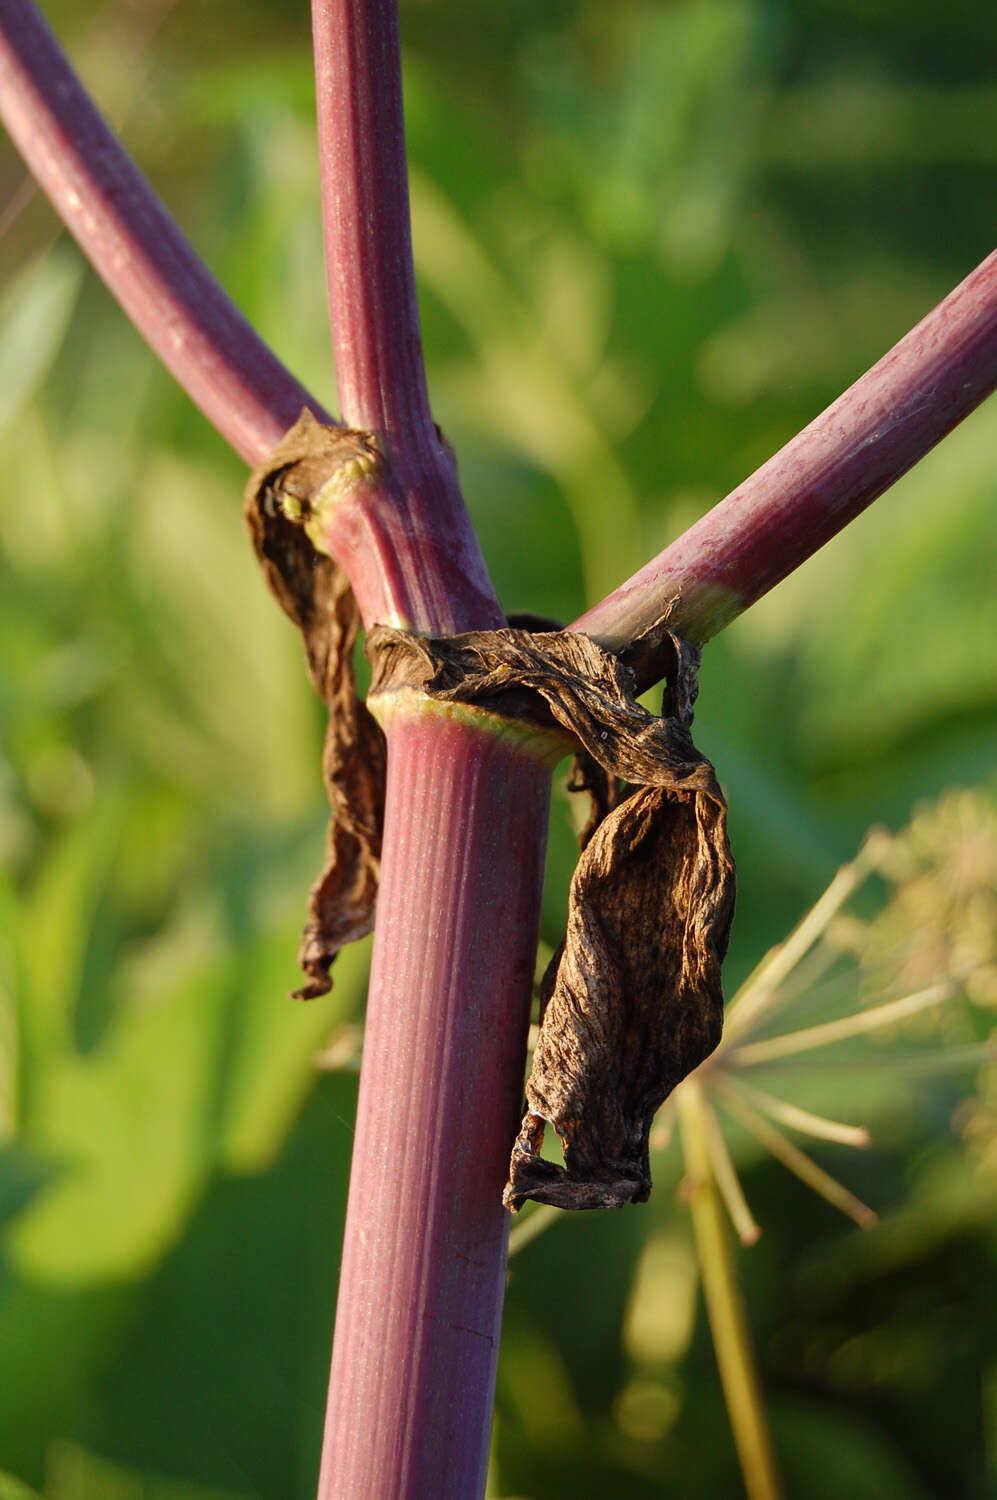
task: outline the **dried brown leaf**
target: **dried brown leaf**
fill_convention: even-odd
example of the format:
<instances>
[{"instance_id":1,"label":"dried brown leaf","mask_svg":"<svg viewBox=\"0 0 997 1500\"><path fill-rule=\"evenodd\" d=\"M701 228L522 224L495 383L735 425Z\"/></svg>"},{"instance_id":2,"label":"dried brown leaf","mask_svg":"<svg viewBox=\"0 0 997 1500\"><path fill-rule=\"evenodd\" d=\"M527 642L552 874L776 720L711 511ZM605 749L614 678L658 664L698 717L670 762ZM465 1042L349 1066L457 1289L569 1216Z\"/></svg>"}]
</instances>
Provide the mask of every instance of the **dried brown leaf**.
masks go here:
<instances>
[{"instance_id":1,"label":"dried brown leaf","mask_svg":"<svg viewBox=\"0 0 997 1500\"><path fill-rule=\"evenodd\" d=\"M582 743L575 784L591 792L596 816L583 835L583 851L572 882L566 938L545 977L543 1017L527 1090L527 1113L514 1148L504 1202L515 1210L530 1198L568 1208L608 1207L646 1199L650 1190L648 1136L654 1113L673 1088L713 1050L720 1038L723 1005L720 973L733 913L734 873L726 832L726 805L711 765L694 747L690 734L699 652L665 631L655 648L672 654L663 717L652 716L636 702L631 668L581 634L500 631L429 640L378 626L367 643L374 669L372 694L408 685L442 701L467 702L548 727L553 721ZM564 1168L540 1156L545 1123L553 1123L564 1149Z\"/></svg>"},{"instance_id":2,"label":"dried brown leaf","mask_svg":"<svg viewBox=\"0 0 997 1500\"><path fill-rule=\"evenodd\" d=\"M307 980L296 996L311 999L330 989L329 968L339 948L371 931L378 886L385 776L385 752L382 732L354 690L353 648L361 621L347 579L331 558L315 550L305 530L314 499L345 466L356 461L377 461L367 434L321 426L307 410L265 462L253 471L246 489L245 512L252 540L269 586L304 638L310 675L330 714L323 755L323 776L332 811L324 866L309 895L309 911L298 958Z\"/></svg>"},{"instance_id":3,"label":"dried brown leaf","mask_svg":"<svg viewBox=\"0 0 997 1500\"><path fill-rule=\"evenodd\" d=\"M704 1059L719 1041L722 1013L720 974L733 908L733 868L726 837L726 807L712 768L690 740L699 651L662 629L651 644L656 664L664 659L668 673L665 712L657 719L636 703L634 670L584 635L532 628L431 639L376 626L366 642L374 670L371 696L409 686L440 701L473 703L497 714L564 732L566 741L579 747L572 786L591 794L593 810L572 884L566 937L544 980L542 1022L527 1091L527 1112L513 1152L504 1201L515 1210L528 1198L572 1208L606 1207L646 1199L650 1190L648 1136L654 1112L675 1085ZM385 777L384 741L376 722L356 697L351 656L360 621L347 581L332 560L314 548L307 532L315 505L342 481L370 471L380 460L368 434L321 427L307 412L249 481L245 514L269 586L303 635L312 679L330 710L323 769L332 810L325 867L313 888L299 958L309 981L298 994L308 998L329 989L329 966L340 946L371 930L377 891ZM564 1168L540 1157L544 1126L553 1123L564 1148Z\"/></svg>"}]
</instances>

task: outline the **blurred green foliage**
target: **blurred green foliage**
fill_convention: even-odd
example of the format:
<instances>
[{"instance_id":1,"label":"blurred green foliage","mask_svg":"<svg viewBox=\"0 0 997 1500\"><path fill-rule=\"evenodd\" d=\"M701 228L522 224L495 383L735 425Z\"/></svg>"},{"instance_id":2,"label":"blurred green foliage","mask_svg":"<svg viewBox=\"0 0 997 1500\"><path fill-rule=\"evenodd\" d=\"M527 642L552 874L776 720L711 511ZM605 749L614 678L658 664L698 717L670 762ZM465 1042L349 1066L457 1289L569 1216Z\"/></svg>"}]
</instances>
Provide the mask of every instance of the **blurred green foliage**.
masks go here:
<instances>
[{"instance_id":1,"label":"blurred green foliage","mask_svg":"<svg viewBox=\"0 0 997 1500\"><path fill-rule=\"evenodd\" d=\"M262 591L239 521L240 466L164 375L75 253L7 147L0 159L0 659L0 1497L4 1500L287 1500L314 1492L355 1090L349 1070L317 1071L314 1058L332 1033L362 1014L366 951L345 954L328 1001L289 1006L301 905L322 848L321 722L291 629ZM432 392L505 606L570 619L665 543L818 412L990 250L997 133L997 13L975 0L867 6L840 0L697 0L485 5L407 0L402 9L417 259ZM741 895L729 972L734 984L807 908L874 819L899 828L919 800L990 776L997 737L994 685L995 408L984 407L866 516L708 649L698 735L729 789ZM997 1493L993 1167L968 1154L951 1122L971 1076L925 1077L901 1092L858 1072L835 1083L834 1112L871 1109L878 1144L848 1167L848 1182L887 1216L884 1227L862 1238L757 1152L745 1158L745 1183L765 1236L740 1260L788 1496L976 1500ZM492 1467L495 1497L735 1496L740 1485L703 1316L673 1147L648 1208L560 1223L512 1261ZM48 10L91 86L205 258L296 375L334 405L324 308L307 11L266 0L52 0ZM543 934L556 943L574 851L565 799L555 803Z\"/></svg>"}]
</instances>

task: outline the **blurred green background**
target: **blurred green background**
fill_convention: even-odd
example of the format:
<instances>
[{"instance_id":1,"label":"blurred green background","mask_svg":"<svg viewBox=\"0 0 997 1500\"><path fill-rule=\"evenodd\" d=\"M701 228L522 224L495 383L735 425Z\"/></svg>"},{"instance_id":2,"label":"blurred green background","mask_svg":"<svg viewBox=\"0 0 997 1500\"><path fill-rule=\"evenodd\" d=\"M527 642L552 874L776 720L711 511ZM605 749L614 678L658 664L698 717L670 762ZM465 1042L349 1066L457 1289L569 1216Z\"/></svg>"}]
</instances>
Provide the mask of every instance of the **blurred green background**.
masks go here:
<instances>
[{"instance_id":1,"label":"blurred green background","mask_svg":"<svg viewBox=\"0 0 997 1500\"><path fill-rule=\"evenodd\" d=\"M238 514L243 469L160 370L68 240L0 141L0 1147L0 1497L4 1500L303 1500L314 1492L355 1093L355 1030L364 1003L366 945L340 959L332 996L304 1008L287 1002L306 888L319 863L326 817L318 771L322 725L293 632L260 585ZM992 249L997 132L997 11L976 1L858 4L851 0L476 4L402 0L415 236L431 390L505 607L572 619L718 499L852 381ZM864 1236L733 1129L730 1141L764 1237L738 1257L787 1496L967 1500L997 1495L997 1089L985 1070L931 1065L933 1049L977 1047L992 1017L993 813L986 789L920 815L912 873L874 883L858 912L886 942L854 944L836 987L795 1003L809 1018L868 993L900 993L914 952L918 983L975 964L968 996L911 1039L784 1084L838 1117L871 1125L875 1144L861 1156L819 1145L813 1155L884 1215ZM729 792L741 895L729 968L732 988L807 909L874 821L896 830L950 787L986 788L997 740L994 685L997 407L990 403L837 541L708 648L696 727ZM650 1206L556 1222L512 1259L490 1491L504 1500L736 1496L742 1492L701 1303L676 1147L660 1152ZM52 0L47 10L96 96L203 256L294 373L334 408L321 255L307 7L262 0ZM557 943L574 852L564 795L555 798L543 938Z\"/></svg>"}]
</instances>

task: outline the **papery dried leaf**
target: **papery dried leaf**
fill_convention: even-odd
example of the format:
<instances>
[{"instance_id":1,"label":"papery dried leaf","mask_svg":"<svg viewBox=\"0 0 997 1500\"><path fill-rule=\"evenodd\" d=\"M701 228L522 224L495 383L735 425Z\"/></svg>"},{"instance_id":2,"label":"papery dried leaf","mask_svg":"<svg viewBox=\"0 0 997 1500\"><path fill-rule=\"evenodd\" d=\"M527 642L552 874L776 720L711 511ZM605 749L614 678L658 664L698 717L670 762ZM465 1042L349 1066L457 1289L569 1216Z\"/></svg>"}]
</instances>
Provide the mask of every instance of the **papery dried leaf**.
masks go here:
<instances>
[{"instance_id":1,"label":"papery dried leaf","mask_svg":"<svg viewBox=\"0 0 997 1500\"><path fill-rule=\"evenodd\" d=\"M513 1152L505 1203L516 1210L528 1198L572 1208L602 1208L647 1199L651 1187L647 1139L655 1112L674 1087L708 1056L720 1040L722 1017L720 967L726 946L732 892L722 819L710 798L653 787L632 794L599 825L580 859L572 882L567 936L544 989L549 993L527 1088L528 1111ZM564 1148L564 1169L539 1156L545 1121L554 1124Z\"/></svg>"},{"instance_id":2,"label":"papery dried leaf","mask_svg":"<svg viewBox=\"0 0 997 1500\"><path fill-rule=\"evenodd\" d=\"M347 579L332 559L316 550L305 531L313 499L348 463L375 458L367 434L321 426L307 410L268 458L253 471L246 489L245 512L253 543L269 586L303 636L311 679L330 712L323 756L323 776L332 811L324 868L309 894L309 911L298 958L307 980L296 997L313 998L330 989L329 968L340 947L372 931L379 873L385 774L385 752L382 732L354 690L353 648L361 621Z\"/></svg>"},{"instance_id":3,"label":"papery dried leaf","mask_svg":"<svg viewBox=\"0 0 997 1500\"><path fill-rule=\"evenodd\" d=\"M720 973L733 913L734 873L726 832L726 805L710 763L694 748L689 731L696 691L697 649L662 631L654 649L672 651L664 715L657 719L635 702L633 672L585 635L495 631L433 641L378 627L367 642L374 669L373 694L407 684L443 701L468 702L546 727L558 723L583 745L578 784L592 792L598 819L583 835L583 851L572 882L566 939L546 976L542 1022L527 1091L528 1110L514 1148L504 1202L517 1210L528 1197L568 1208L608 1207L646 1199L650 1190L648 1137L653 1114L671 1090L713 1050L720 1038L723 1005ZM553 1124L564 1147L564 1168L539 1156L546 1122Z\"/></svg>"},{"instance_id":4,"label":"papery dried leaf","mask_svg":"<svg viewBox=\"0 0 997 1500\"><path fill-rule=\"evenodd\" d=\"M504 1202L517 1209L527 1197L575 1208L611 1206L648 1197L648 1132L656 1107L719 1041L722 1012L720 966L727 944L733 901L733 869L726 838L726 808L711 766L695 749L689 734L699 653L662 629L651 644L656 660L671 653L666 713L657 719L636 703L632 669L584 635L511 629L433 640L378 626L367 637L374 674L371 696L409 686L441 701L468 702L580 742L573 786L590 792L594 809L572 885L567 936L545 979L543 1019L527 1091L528 1111L514 1149ZM384 744L375 722L355 697L351 657L359 621L346 581L330 559L314 550L306 531L313 501L347 467L376 465L377 453L368 435L320 427L307 412L250 481L246 509L256 549L274 593L304 635L311 674L331 713L323 767L333 811L326 868L313 889L300 960L311 978L302 995L323 993L337 947L371 929L376 896L384 788ZM564 1146L564 1169L539 1156L545 1122L553 1123Z\"/></svg>"}]
</instances>

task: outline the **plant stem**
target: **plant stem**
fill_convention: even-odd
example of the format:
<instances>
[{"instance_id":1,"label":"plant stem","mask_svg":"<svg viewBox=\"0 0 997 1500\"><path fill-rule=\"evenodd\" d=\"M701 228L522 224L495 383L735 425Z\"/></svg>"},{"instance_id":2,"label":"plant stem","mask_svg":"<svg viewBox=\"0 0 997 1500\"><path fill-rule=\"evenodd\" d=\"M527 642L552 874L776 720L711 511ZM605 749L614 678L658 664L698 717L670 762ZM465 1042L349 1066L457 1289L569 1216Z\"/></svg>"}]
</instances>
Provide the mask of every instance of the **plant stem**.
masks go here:
<instances>
[{"instance_id":1,"label":"plant stem","mask_svg":"<svg viewBox=\"0 0 997 1500\"><path fill-rule=\"evenodd\" d=\"M365 497L363 526L356 532L347 518L329 536L330 548L348 570L367 623L392 621L389 613L376 613L376 579L367 588L361 576L374 531L384 538L391 552L408 562L409 582L404 624L427 633L452 633L504 624L458 484L453 456L432 422L426 390L412 258L396 0L313 0L317 114L331 325L343 421L376 434L386 457L387 482Z\"/></svg>"},{"instance_id":2,"label":"plant stem","mask_svg":"<svg viewBox=\"0 0 997 1500\"><path fill-rule=\"evenodd\" d=\"M6 127L31 170L87 256L151 347L233 449L251 465L264 458L307 405L324 422L330 419L259 338L194 253L155 194L114 137L73 72L33 0L0 0L0 107Z\"/></svg>"},{"instance_id":3,"label":"plant stem","mask_svg":"<svg viewBox=\"0 0 997 1500\"><path fill-rule=\"evenodd\" d=\"M706 1305L728 1412L749 1500L778 1500L781 1494L758 1377L753 1356L743 1299L731 1253L730 1240L710 1161L707 1119L699 1083L687 1078L674 1092L687 1170L691 1185L689 1200Z\"/></svg>"},{"instance_id":4,"label":"plant stem","mask_svg":"<svg viewBox=\"0 0 997 1500\"><path fill-rule=\"evenodd\" d=\"M948 980L918 992L803 1029L736 1045L730 1049L727 1060L731 1066L750 1067L864 1034L877 1029L890 1026L924 1010L939 1005L952 997L956 990L955 982Z\"/></svg>"},{"instance_id":5,"label":"plant stem","mask_svg":"<svg viewBox=\"0 0 997 1500\"><path fill-rule=\"evenodd\" d=\"M312 11L315 52L316 92L329 298L341 412L350 425L407 438L432 426L424 373L411 246L397 12L394 0L314 0Z\"/></svg>"},{"instance_id":6,"label":"plant stem","mask_svg":"<svg viewBox=\"0 0 997 1500\"><path fill-rule=\"evenodd\" d=\"M574 623L613 649L662 618L693 640L705 641L797 567L881 494L997 385L997 253L993 254L829 409L667 549ZM225 296L109 131L30 0L0 0L0 112L16 145L95 267L151 346L225 439L250 465L262 460L306 405L324 422L330 417L285 369ZM405 399L380 400L377 391L390 388L391 367L382 356L393 347L378 334L366 354L351 351L350 313L357 295L347 291L333 312L343 364L344 418L363 426L364 410L377 408L390 429L423 424L421 355L408 337ZM447 545L468 559L474 580L470 611L459 609L462 623L427 623L424 628L461 629L483 624L480 554L458 523ZM382 32L367 27L366 73L386 100L393 72L377 73L377 58L397 45L397 25L389 12ZM328 6L316 0L316 35L350 59L342 25L342 0ZM339 136L322 123L330 233L344 228L330 186ZM320 62L320 120L343 117L333 99L355 96L322 88L329 66ZM430 470L445 466L446 450L424 435ZM366 183L379 180L381 155L363 156ZM365 280L363 244L357 243L347 257ZM383 327L393 303L373 298ZM406 292L407 330L419 338ZM397 272L398 262L381 253L385 274ZM408 245L407 219L391 212ZM445 475L439 487L448 496L456 483ZM399 202L397 165L392 176L395 206ZM420 520L415 510L405 523L408 530ZM361 74L348 62L358 89Z\"/></svg>"},{"instance_id":7,"label":"plant stem","mask_svg":"<svg viewBox=\"0 0 997 1500\"><path fill-rule=\"evenodd\" d=\"M500 1198L521 1102L529 998L532 990L551 764L542 746L415 699L387 711L388 770L382 872L319 1490L320 1500L386 1495L401 1500L472 1500L484 1490L509 1226ZM452 455L432 423L425 386L411 252L397 20L394 0L313 0L316 86L331 324L343 418L375 434L384 464L324 518L324 542L347 569L366 622L399 621L424 632L449 633L504 624L459 488Z\"/></svg>"},{"instance_id":8,"label":"plant stem","mask_svg":"<svg viewBox=\"0 0 997 1500\"><path fill-rule=\"evenodd\" d=\"M728 1111L782 1164L815 1192L863 1228L869 1228L878 1221L876 1212L860 1200L785 1136L781 1130L757 1111L735 1090L729 1089L720 1078L713 1085Z\"/></svg>"},{"instance_id":9,"label":"plant stem","mask_svg":"<svg viewBox=\"0 0 997 1500\"><path fill-rule=\"evenodd\" d=\"M519 1112L547 812L549 763L520 736L501 736L425 703L388 715L389 759L383 863L319 1499L472 1500L483 1492L503 1291L508 1220L500 1195Z\"/></svg>"},{"instance_id":10,"label":"plant stem","mask_svg":"<svg viewBox=\"0 0 997 1500\"><path fill-rule=\"evenodd\" d=\"M855 384L730 495L624 584L573 623L572 629L586 631L608 648L619 648L660 620L691 640L704 643L813 554L920 459L997 386L997 255L995 251Z\"/></svg>"}]
</instances>

